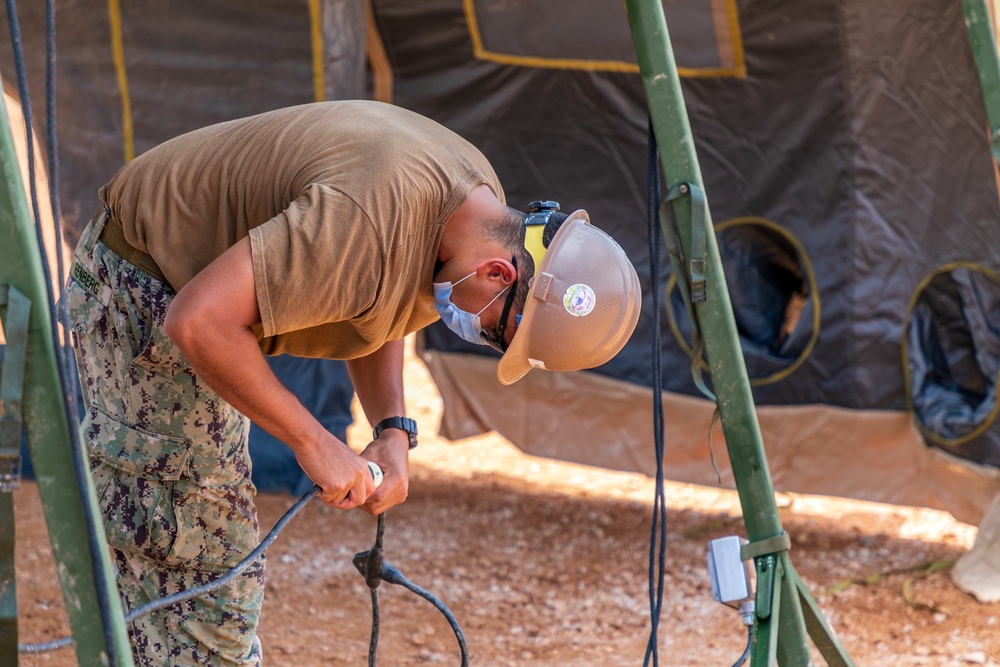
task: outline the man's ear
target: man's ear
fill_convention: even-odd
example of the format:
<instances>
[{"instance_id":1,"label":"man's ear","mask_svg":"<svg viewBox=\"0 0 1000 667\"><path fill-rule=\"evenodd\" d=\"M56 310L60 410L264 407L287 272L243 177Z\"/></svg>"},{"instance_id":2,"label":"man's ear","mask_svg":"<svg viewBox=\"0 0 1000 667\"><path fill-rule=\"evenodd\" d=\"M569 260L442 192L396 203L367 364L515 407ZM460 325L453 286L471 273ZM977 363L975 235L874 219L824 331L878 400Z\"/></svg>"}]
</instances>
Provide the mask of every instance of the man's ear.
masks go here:
<instances>
[{"instance_id":1,"label":"man's ear","mask_svg":"<svg viewBox=\"0 0 1000 667\"><path fill-rule=\"evenodd\" d=\"M496 257L484 261L480 265L477 270L487 277L493 280L498 280L502 286L510 285L517 277L517 272L511 261L500 257Z\"/></svg>"}]
</instances>

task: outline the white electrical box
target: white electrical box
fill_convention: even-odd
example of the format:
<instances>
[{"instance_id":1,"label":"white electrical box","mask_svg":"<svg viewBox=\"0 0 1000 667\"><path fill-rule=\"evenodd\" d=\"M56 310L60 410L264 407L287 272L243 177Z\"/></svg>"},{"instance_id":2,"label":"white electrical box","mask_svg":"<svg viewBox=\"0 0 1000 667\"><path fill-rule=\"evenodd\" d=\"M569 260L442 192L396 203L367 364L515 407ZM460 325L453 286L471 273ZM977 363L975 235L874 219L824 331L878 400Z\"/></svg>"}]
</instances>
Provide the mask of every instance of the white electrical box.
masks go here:
<instances>
[{"instance_id":1,"label":"white electrical box","mask_svg":"<svg viewBox=\"0 0 1000 667\"><path fill-rule=\"evenodd\" d=\"M733 605L753 599L753 591L751 583L751 561L744 561L741 554L741 547L749 542L740 536L729 536L710 541L707 560L713 599L723 603Z\"/></svg>"}]
</instances>

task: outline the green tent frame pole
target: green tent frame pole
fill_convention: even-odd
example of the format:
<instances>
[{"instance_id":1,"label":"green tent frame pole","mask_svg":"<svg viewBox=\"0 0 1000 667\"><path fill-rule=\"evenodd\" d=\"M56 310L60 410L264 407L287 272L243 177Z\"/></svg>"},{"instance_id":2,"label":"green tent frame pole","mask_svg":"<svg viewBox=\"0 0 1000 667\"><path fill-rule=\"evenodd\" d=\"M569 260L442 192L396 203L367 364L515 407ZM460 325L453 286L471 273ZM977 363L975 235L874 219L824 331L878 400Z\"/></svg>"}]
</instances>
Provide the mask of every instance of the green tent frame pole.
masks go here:
<instances>
[{"instance_id":1,"label":"green tent frame pole","mask_svg":"<svg viewBox=\"0 0 1000 667\"><path fill-rule=\"evenodd\" d=\"M81 498L75 478L70 447L69 426L55 355L55 343L52 339L49 309L41 305L49 303L36 235L26 199L6 106L0 104L0 284L11 285L24 294L33 305L29 322L23 401L23 419L66 608L75 644L78 663L81 667L95 667L108 664L110 655L105 640L85 519L84 502L88 503L96 516L100 516L92 480L86 475L87 498ZM114 654L120 667L133 667L132 652L108 551L102 548L100 552L113 618ZM100 543L106 541L102 526L98 525Z\"/></svg>"},{"instance_id":2,"label":"green tent frame pole","mask_svg":"<svg viewBox=\"0 0 1000 667\"><path fill-rule=\"evenodd\" d=\"M18 618L15 561L15 523L13 493L19 486L22 466L20 449L23 429L22 409L25 365L31 305L27 297L11 286L0 283L0 325L6 338L6 349L0 369L0 489L0 581L3 585L0 589L0 664L16 665L18 661Z\"/></svg>"},{"instance_id":3,"label":"green tent frame pole","mask_svg":"<svg viewBox=\"0 0 1000 667\"><path fill-rule=\"evenodd\" d=\"M751 390L706 199L694 196L703 192L701 175L661 2L657 0L625 0L653 125L668 186L686 195L666 202L660 221L669 244L676 237L684 258L691 258L691 286L703 290L703 298L693 297L694 289L684 299L692 305L696 327L700 327L743 514L749 544L744 549L744 558L754 558L757 575L756 605L751 660L752 667L768 667L775 663L791 667L813 665L807 635L811 638L829 665L839 667L854 666L792 565L788 550L790 543L780 521ZM665 214L671 206L676 229Z\"/></svg>"},{"instance_id":4,"label":"green tent frame pole","mask_svg":"<svg viewBox=\"0 0 1000 667\"><path fill-rule=\"evenodd\" d=\"M995 37L990 18L989 4L993 4L995 10L997 5L994 0L962 0L964 14L973 54L980 82L988 120L991 149L995 162L1000 163L1000 62L997 51Z\"/></svg>"}]
</instances>

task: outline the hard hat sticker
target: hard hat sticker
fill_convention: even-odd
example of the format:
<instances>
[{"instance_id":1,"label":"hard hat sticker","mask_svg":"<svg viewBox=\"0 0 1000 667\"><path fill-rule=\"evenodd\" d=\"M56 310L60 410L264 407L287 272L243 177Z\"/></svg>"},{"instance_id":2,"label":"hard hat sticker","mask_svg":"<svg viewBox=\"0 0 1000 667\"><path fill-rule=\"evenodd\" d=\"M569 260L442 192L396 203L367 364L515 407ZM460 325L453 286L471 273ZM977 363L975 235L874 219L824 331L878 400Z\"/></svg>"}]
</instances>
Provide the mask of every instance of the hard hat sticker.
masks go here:
<instances>
[{"instance_id":1,"label":"hard hat sticker","mask_svg":"<svg viewBox=\"0 0 1000 667\"><path fill-rule=\"evenodd\" d=\"M596 297L592 288L584 284L575 284L566 289L563 299L563 304L566 311L571 315L577 317L582 317L587 315L592 312L596 304Z\"/></svg>"}]
</instances>

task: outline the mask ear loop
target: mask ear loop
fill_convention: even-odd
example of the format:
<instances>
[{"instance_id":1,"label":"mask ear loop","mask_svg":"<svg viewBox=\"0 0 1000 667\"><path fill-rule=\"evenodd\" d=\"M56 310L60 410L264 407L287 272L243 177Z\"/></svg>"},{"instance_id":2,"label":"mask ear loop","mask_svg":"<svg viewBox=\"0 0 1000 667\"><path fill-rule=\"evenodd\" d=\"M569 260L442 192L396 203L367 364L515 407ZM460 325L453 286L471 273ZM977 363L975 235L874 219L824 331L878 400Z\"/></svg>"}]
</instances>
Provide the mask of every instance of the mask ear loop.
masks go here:
<instances>
[{"instance_id":1,"label":"mask ear loop","mask_svg":"<svg viewBox=\"0 0 1000 667\"><path fill-rule=\"evenodd\" d=\"M451 283L452 288L463 282L477 273L477 271L472 272L466 276L455 282Z\"/></svg>"},{"instance_id":2,"label":"mask ear loop","mask_svg":"<svg viewBox=\"0 0 1000 667\"><path fill-rule=\"evenodd\" d=\"M478 317L487 309L501 297L511 286L509 285L496 294L494 298L485 306L481 310L476 313L476 317Z\"/></svg>"}]
</instances>

